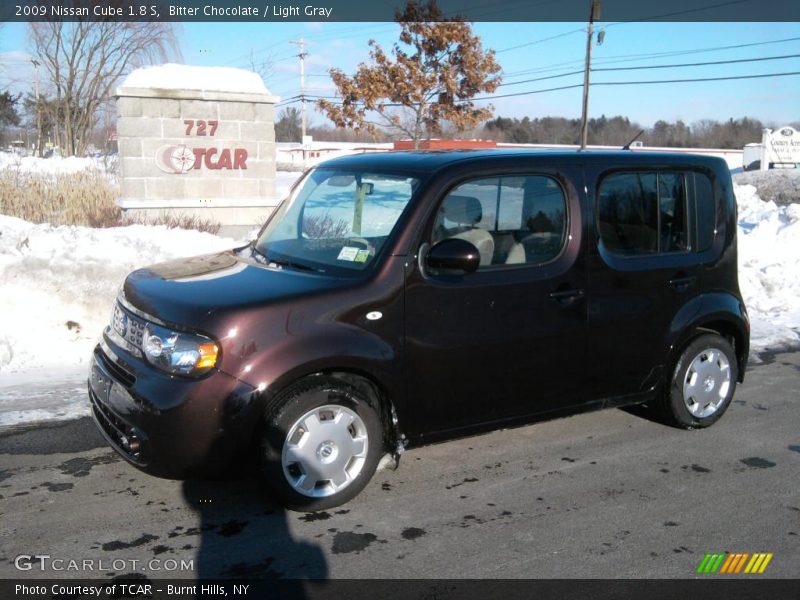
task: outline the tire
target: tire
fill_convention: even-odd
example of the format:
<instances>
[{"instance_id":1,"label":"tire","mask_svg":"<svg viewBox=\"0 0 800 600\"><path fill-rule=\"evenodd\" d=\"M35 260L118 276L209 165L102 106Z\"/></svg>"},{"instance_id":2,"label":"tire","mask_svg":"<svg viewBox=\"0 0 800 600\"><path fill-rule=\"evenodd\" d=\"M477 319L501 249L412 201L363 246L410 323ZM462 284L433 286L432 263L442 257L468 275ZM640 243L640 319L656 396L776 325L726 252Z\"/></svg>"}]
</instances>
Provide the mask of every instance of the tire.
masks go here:
<instances>
[{"instance_id":1,"label":"tire","mask_svg":"<svg viewBox=\"0 0 800 600\"><path fill-rule=\"evenodd\" d=\"M318 511L342 505L356 496L370 480L384 451L383 428L377 403L349 385L333 378L314 376L291 386L277 397L266 410L260 442L262 469L270 489L281 503L289 509L301 511Z\"/></svg>"},{"instance_id":2,"label":"tire","mask_svg":"<svg viewBox=\"0 0 800 600\"><path fill-rule=\"evenodd\" d=\"M738 365L735 353L730 343L724 338L716 334L704 334L695 339L685 348L674 366L671 379L661 398L660 412L667 424L686 429L696 429L709 427L721 418L732 401L738 376Z\"/></svg>"}]
</instances>

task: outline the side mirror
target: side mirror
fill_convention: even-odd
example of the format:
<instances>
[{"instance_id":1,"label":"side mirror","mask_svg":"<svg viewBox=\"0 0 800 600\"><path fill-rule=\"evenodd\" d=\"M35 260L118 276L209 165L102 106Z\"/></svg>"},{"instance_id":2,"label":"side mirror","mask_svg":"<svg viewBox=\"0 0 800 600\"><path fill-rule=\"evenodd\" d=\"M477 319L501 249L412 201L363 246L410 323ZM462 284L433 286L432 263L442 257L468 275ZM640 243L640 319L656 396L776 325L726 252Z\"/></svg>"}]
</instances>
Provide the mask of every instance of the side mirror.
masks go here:
<instances>
[{"instance_id":1,"label":"side mirror","mask_svg":"<svg viewBox=\"0 0 800 600\"><path fill-rule=\"evenodd\" d=\"M448 238L437 243L428 251L425 261L427 268L448 272L474 273L480 264L480 255L478 249L468 241L457 238Z\"/></svg>"}]
</instances>

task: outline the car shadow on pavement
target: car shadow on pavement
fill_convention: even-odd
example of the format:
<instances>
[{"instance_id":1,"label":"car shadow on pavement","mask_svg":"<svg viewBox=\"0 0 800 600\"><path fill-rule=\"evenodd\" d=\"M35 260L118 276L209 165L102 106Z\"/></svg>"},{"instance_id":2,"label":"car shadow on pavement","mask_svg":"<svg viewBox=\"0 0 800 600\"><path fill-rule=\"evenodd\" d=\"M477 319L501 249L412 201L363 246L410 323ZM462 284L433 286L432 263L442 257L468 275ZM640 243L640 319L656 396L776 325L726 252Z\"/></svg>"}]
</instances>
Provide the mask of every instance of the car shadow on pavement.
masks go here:
<instances>
[{"instance_id":1,"label":"car shadow on pavement","mask_svg":"<svg viewBox=\"0 0 800 600\"><path fill-rule=\"evenodd\" d=\"M638 404L621 407L618 409L629 414L660 425L669 426L666 421L658 412L643 404Z\"/></svg>"},{"instance_id":2,"label":"car shadow on pavement","mask_svg":"<svg viewBox=\"0 0 800 600\"><path fill-rule=\"evenodd\" d=\"M290 513L270 502L262 479L251 475L240 478L214 481L185 480L182 490L186 504L196 512L199 518L199 526L189 529L175 528L169 537L181 537L187 541L182 550L191 550L199 538L194 566L197 579L287 579L279 586L282 597L302 598L305 582L300 580L327 578L328 572L327 562L320 545L294 537L289 527Z\"/></svg>"}]
</instances>

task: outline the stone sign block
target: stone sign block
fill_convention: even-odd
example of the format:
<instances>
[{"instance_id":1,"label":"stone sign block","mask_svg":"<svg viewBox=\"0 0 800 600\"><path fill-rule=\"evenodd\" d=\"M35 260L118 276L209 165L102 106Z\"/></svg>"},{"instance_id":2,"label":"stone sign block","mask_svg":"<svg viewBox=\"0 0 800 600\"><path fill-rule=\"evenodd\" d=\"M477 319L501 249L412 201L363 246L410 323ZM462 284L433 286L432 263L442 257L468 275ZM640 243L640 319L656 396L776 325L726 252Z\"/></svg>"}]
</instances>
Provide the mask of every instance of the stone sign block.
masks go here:
<instances>
[{"instance_id":1,"label":"stone sign block","mask_svg":"<svg viewBox=\"0 0 800 600\"><path fill-rule=\"evenodd\" d=\"M118 202L127 215L135 217L155 215L166 212L188 214L220 223L230 232L231 227L250 229L268 216L277 204L275 195L276 151L274 132L274 106L278 98L270 94L257 74L241 69L176 65L162 65L135 70L117 90L118 136L121 171L121 196Z\"/></svg>"}]
</instances>

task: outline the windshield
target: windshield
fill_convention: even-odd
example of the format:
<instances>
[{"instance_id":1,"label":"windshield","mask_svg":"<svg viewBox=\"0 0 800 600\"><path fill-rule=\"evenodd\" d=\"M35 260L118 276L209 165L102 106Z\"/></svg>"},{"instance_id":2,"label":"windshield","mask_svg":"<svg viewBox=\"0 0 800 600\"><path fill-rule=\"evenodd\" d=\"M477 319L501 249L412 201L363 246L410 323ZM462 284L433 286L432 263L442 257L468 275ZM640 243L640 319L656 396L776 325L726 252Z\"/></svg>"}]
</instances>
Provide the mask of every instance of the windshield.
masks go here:
<instances>
[{"instance_id":1,"label":"windshield","mask_svg":"<svg viewBox=\"0 0 800 600\"><path fill-rule=\"evenodd\" d=\"M402 175L346 171L332 168L318 168L311 172L289 198L282 203L255 245L255 250L269 261L281 266L324 272L348 272L365 270L379 254L418 185L419 179Z\"/></svg>"}]
</instances>

